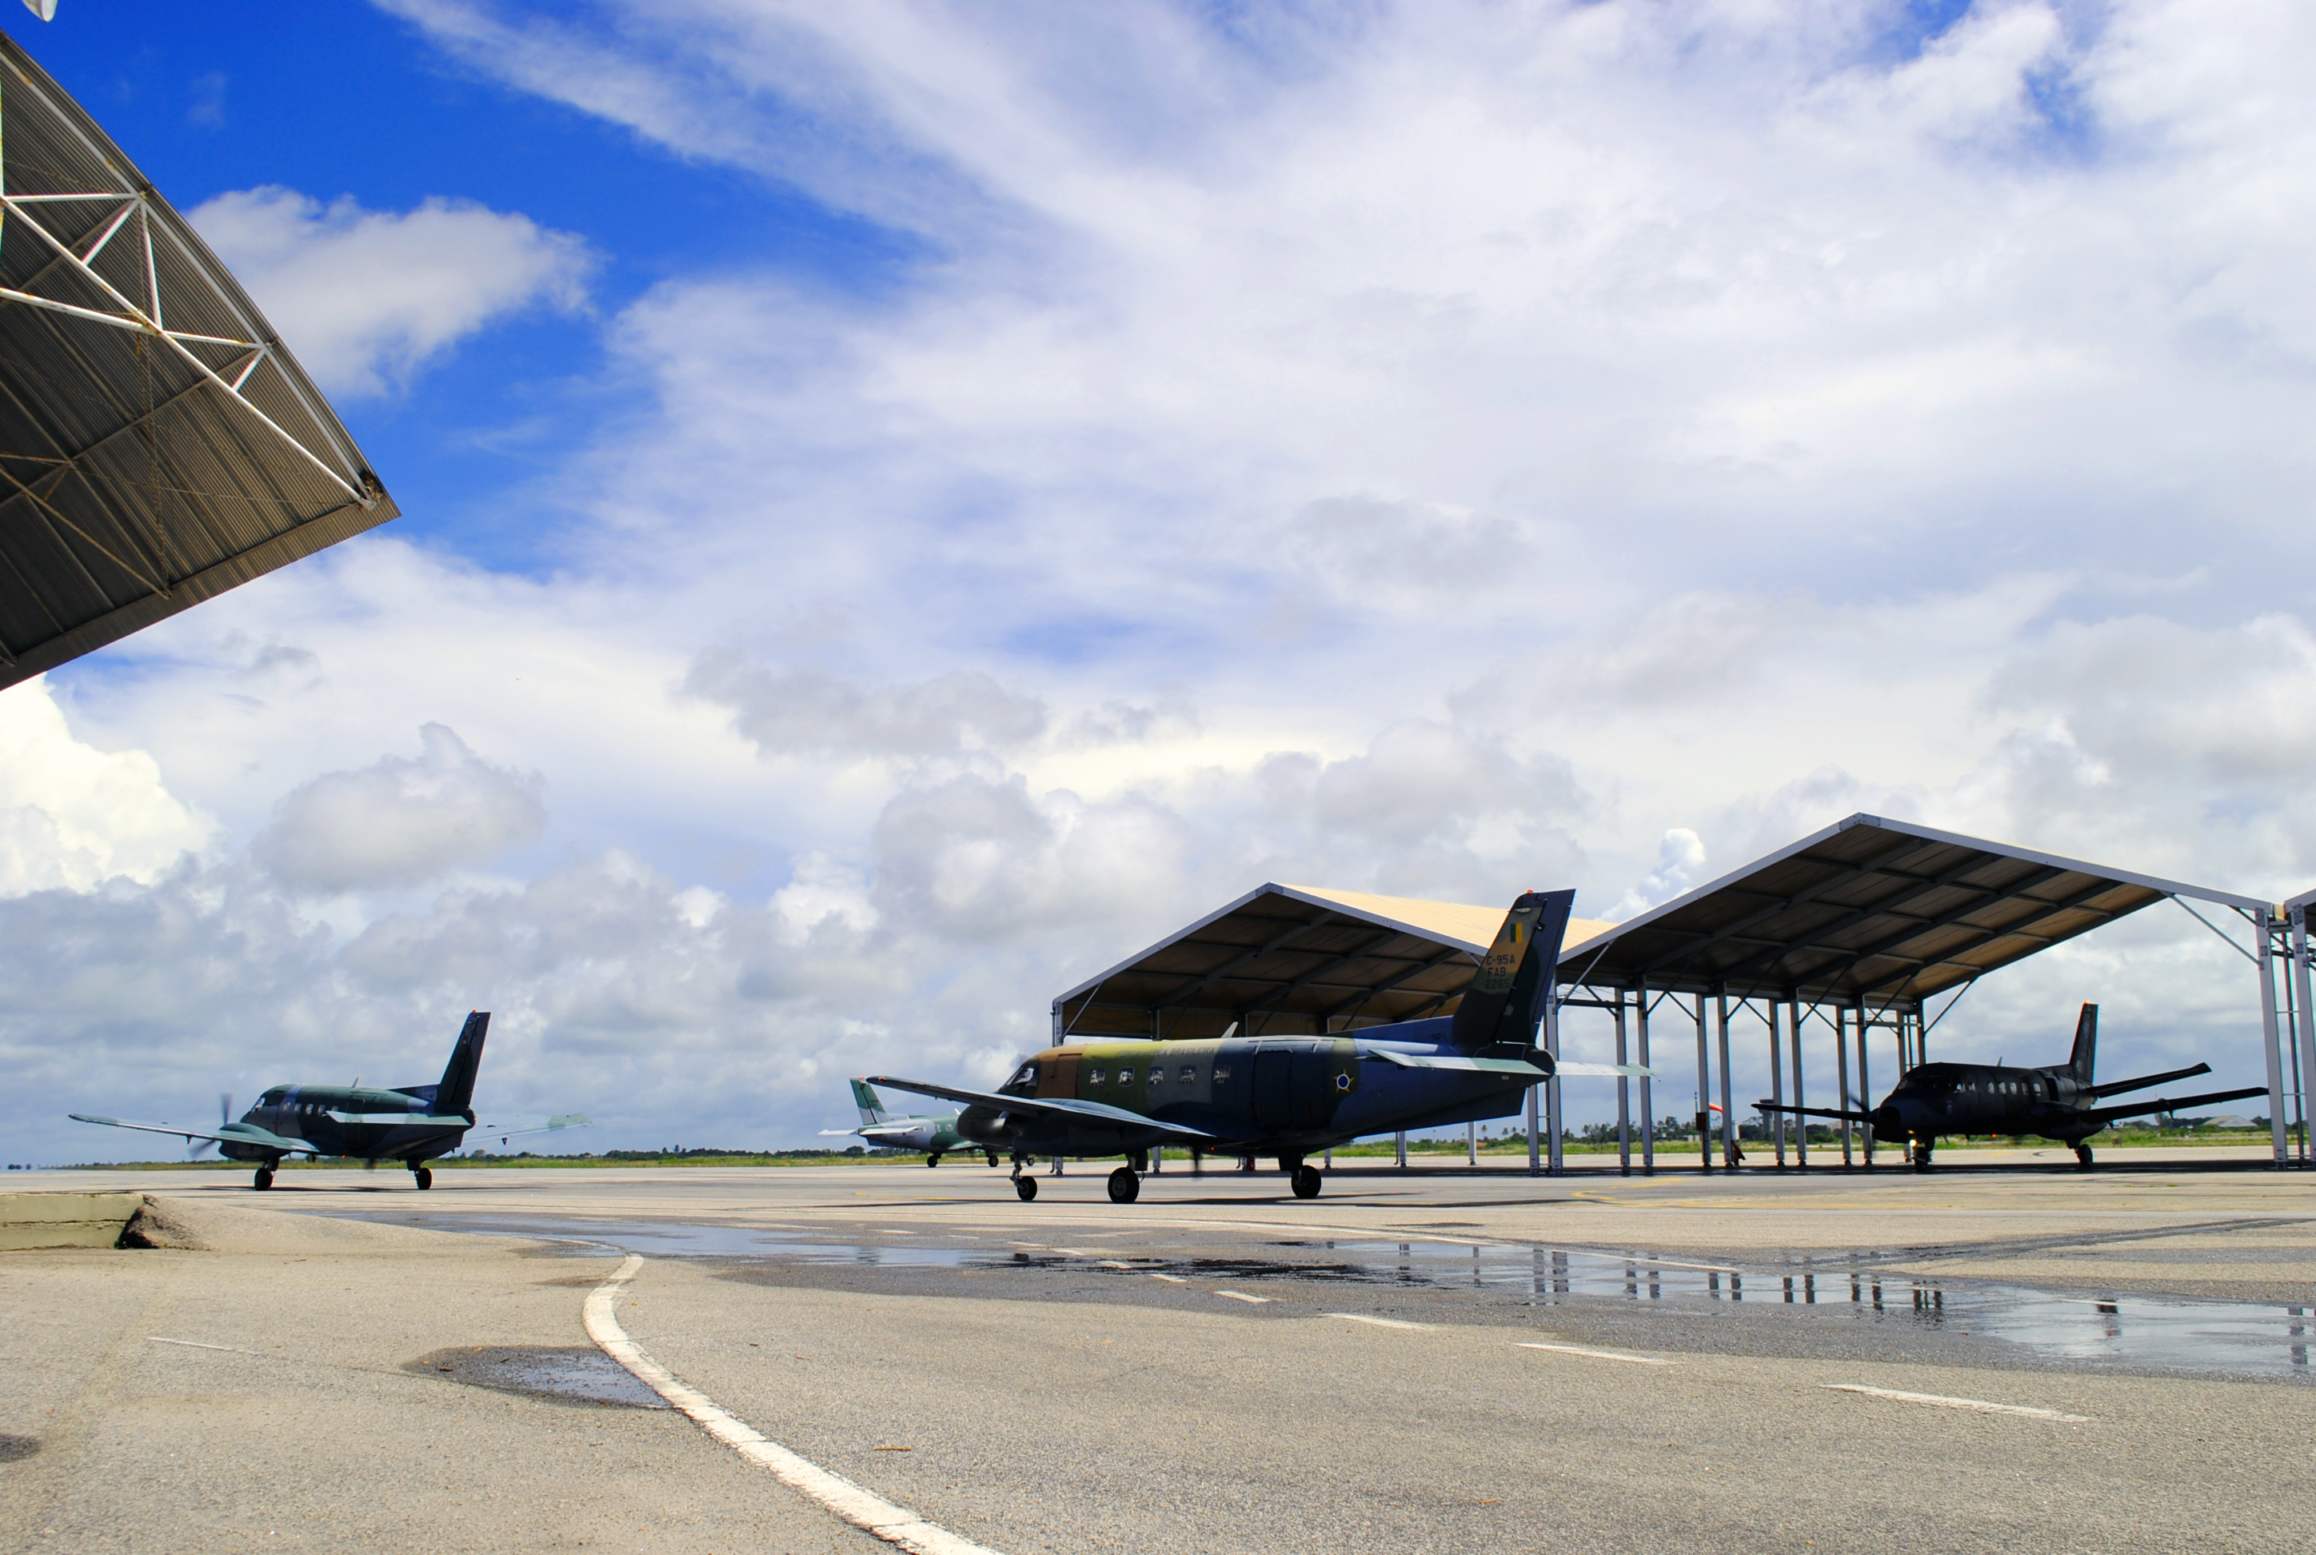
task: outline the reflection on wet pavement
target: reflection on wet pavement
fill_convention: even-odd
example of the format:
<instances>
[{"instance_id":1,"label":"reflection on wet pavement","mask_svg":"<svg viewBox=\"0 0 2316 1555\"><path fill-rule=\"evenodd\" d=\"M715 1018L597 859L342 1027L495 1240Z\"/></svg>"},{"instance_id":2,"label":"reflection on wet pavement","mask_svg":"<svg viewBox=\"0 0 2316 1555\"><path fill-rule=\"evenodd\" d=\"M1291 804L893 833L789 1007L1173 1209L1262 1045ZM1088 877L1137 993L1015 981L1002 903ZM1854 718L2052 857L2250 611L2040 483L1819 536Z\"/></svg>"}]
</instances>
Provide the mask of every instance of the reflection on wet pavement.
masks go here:
<instances>
[{"instance_id":1,"label":"reflection on wet pavement","mask_svg":"<svg viewBox=\"0 0 2316 1555\"><path fill-rule=\"evenodd\" d=\"M941 1245L930 1239L893 1243L800 1235L793 1230L664 1221L615 1222L458 1215L394 1219L480 1233L552 1236L603 1244L652 1256L766 1260L807 1266L947 1270L1044 1269L1124 1279L1159 1274L1181 1281L1240 1283L1278 1281L1381 1287L1482 1290L1536 1307L1585 1302L1691 1303L1868 1311L1944 1331L2016 1345L2040 1357L2309 1381L2316 1340L2316 1304L2278 1305L2133 1296L2098 1298L2010 1284L1896 1275L1877 1269L1743 1270L1645 1254L1500 1243L1474 1245L1420 1240L1277 1240L1278 1257L1186 1257L1105 1249L1101 1256L1043 1244Z\"/></svg>"}]
</instances>

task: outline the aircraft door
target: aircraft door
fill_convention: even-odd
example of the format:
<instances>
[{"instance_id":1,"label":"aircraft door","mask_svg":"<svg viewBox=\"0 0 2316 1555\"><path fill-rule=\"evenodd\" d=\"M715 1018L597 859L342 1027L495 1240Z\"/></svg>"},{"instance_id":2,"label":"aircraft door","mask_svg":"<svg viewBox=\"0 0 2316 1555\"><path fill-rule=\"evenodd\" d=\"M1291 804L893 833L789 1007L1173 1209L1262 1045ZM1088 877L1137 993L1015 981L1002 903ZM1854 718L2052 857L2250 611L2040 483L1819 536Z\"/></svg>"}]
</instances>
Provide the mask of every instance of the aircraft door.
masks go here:
<instances>
[{"instance_id":1,"label":"aircraft door","mask_svg":"<svg viewBox=\"0 0 2316 1555\"><path fill-rule=\"evenodd\" d=\"M1285 1049L1261 1048L1252 1057L1251 1103L1253 1124L1259 1132L1280 1132L1294 1127L1295 1053Z\"/></svg>"},{"instance_id":2,"label":"aircraft door","mask_svg":"<svg viewBox=\"0 0 2316 1555\"><path fill-rule=\"evenodd\" d=\"M1311 1049L1294 1053L1291 1097L1292 1127L1302 1129L1324 1128L1331 1114L1334 1094L1331 1083L1333 1068L1332 1055L1326 1046L1314 1045Z\"/></svg>"},{"instance_id":3,"label":"aircraft door","mask_svg":"<svg viewBox=\"0 0 2316 1555\"><path fill-rule=\"evenodd\" d=\"M1075 1053L1062 1053L1041 1062L1036 1091L1039 1097L1077 1098L1080 1055Z\"/></svg>"}]
</instances>

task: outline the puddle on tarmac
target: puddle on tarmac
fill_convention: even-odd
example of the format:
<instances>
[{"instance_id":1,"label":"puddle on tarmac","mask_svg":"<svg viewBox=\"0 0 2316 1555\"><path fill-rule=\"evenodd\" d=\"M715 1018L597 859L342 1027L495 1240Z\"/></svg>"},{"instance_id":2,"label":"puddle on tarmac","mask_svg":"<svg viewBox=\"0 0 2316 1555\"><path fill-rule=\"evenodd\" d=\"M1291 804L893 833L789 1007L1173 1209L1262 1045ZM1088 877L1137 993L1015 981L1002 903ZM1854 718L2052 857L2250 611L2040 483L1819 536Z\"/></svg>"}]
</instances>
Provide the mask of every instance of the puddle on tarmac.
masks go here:
<instances>
[{"instance_id":1,"label":"puddle on tarmac","mask_svg":"<svg viewBox=\"0 0 2316 1555\"><path fill-rule=\"evenodd\" d=\"M20 1435L0 1434L0 1463L18 1461L32 1456L39 1452L41 1444L38 1438Z\"/></svg>"},{"instance_id":2,"label":"puddle on tarmac","mask_svg":"<svg viewBox=\"0 0 2316 1555\"><path fill-rule=\"evenodd\" d=\"M1420 1240L1276 1240L1280 1259L1137 1256L1122 1249L1103 1251L1110 1264L1055 1251L803 1238L789 1230L657 1221L552 1221L463 1215L394 1219L486 1234L564 1236L656 1256L768 1259L811 1266L871 1269L1047 1269L1095 1276L1164 1273L1186 1280L1237 1283L1271 1281L1486 1290L1535 1306L1605 1301L1720 1304L1858 1313L2014 1345L2041 1357L2316 1382L2316 1300L2298 1306L2138 1297L2101 1298L2004 1284L1904 1276L1878 1270L1752 1271L1621 1253L1510 1244L1462 1245Z\"/></svg>"},{"instance_id":3,"label":"puddle on tarmac","mask_svg":"<svg viewBox=\"0 0 2316 1555\"><path fill-rule=\"evenodd\" d=\"M435 1351L409 1363L405 1370L493 1390L518 1393L570 1404L655 1409L670 1407L651 1390L610 1357L591 1347L461 1347Z\"/></svg>"}]
</instances>

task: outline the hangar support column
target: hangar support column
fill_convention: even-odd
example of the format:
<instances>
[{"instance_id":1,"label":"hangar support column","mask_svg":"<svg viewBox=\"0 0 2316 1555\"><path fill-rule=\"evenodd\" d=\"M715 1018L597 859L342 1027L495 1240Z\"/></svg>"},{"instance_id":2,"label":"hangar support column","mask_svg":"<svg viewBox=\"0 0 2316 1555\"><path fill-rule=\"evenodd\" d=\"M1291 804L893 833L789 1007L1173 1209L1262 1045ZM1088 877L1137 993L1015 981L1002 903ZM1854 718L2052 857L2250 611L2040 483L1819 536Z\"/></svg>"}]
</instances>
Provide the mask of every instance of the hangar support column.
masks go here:
<instances>
[{"instance_id":1,"label":"hangar support column","mask_svg":"<svg viewBox=\"0 0 2316 1555\"><path fill-rule=\"evenodd\" d=\"M1763 1000L1767 1032L1771 1103L1783 1106L1783 1087L1778 1004L1775 999ZM1786 1114L1780 1111L1772 1111L1769 1116L1776 1166L1782 1170L1786 1164Z\"/></svg>"},{"instance_id":2,"label":"hangar support column","mask_svg":"<svg viewBox=\"0 0 2316 1555\"><path fill-rule=\"evenodd\" d=\"M1635 1008L1637 1056L1642 1072L1639 1081L1639 1100L1643 1123L1642 1141L1643 1175L1654 1175L1654 1129L1656 1118L1654 1110L1650 1065L1649 1007L1645 980L1635 985Z\"/></svg>"},{"instance_id":3,"label":"hangar support column","mask_svg":"<svg viewBox=\"0 0 2316 1555\"><path fill-rule=\"evenodd\" d=\"M1847 1048L1848 1032L1845 1009L1836 1003L1832 1023L1839 1093L1836 1106L1845 1112L1853 1109L1849 1087L1849 1068ZM1854 1166L1853 1148L1854 1122L1845 1116L1840 1122L1841 1142L1844 1168Z\"/></svg>"},{"instance_id":4,"label":"hangar support column","mask_svg":"<svg viewBox=\"0 0 2316 1555\"><path fill-rule=\"evenodd\" d=\"M1559 1019L1562 1000L1556 988L1545 1002L1544 1038L1545 1048L1553 1061L1554 1075L1545 1082L1547 1153L1550 1175L1559 1176L1564 1172L1563 1132L1564 1124L1560 1080L1556 1071L1559 1054Z\"/></svg>"},{"instance_id":5,"label":"hangar support column","mask_svg":"<svg viewBox=\"0 0 2316 1555\"><path fill-rule=\"evenodd\" d=\"M1612 1014L1614 1026L1615 1060L1619 1070L1616 1080L1618 1115L1618 1141L1621 1175L1631 1175L1630 1078L1622 1071L1629 1065L1625 1003L1625 992L1620 988L1617 992Z\"/></svg>"},{"instance_id":6,"label":"hangar support column","mask_svg":"<svg viewBox=\"0 0 2316 1555\"><path fill-rule=\"evenodd\" d=\"M1726 985L1716 991L1717 1033L1723 1159L1725 1166L1734 1167L1738 1149L1736 1118L1733 1109L1729 1019Z\"/></svg>"},{"instance_id":7,"label":"hangar support column","mask_svg":"<svg viewBox=\"0 0 2316 1555\"><path fill-rule=\"evenodd\" d=\"M1852 1009L1854 1024L1860 1111L1871 1107L1871 1089L1867 1016L1863 995L1853 995ZM1870 1171L1875 1167L1875 1137L1872 1123L1868 1121L1862 1125L1864 1166Z\"/></svg>"},{"instance_id":8,"label":"hangar support column","mask_svg":"<svg viewBox=\"0 0 2316 1555\"><path fill-rule=\"evenodd\" d=\"M1699 1139L1702 1169L1709 1174L1712 1164L1708 1106L1711 1096L1707 1022L1704 994L1697 993L1694 1003L1697 1064L1696 1106L1699 1123Z\"/></svg>"},{"instance_id":9,"label":"hangar support column","mask_svg":"<svg viewBox=\"0 0 2316 1555\"><path fill-rule=\"evenodd\" d=\"M2273 1158L2280 1167L2290 1162L2285 1107L2278 1013L2273 964L2274 918L2264 907L2251 914L2256 929L2257 949L2256 963L2260 981L2265 1059Z\"/></svg>"},{"instance_id":10,"label":"hangar support column","mask_svg":"<svg viewBox=\"0 0 2316 1555\"><path fill-rule=\"evenodd\" d=\"M1793 1105L1798 1108L1806 1105L1803 1060L1803 1012L1796 993L1789 992L1787 1002L1791 1069L1793 1081ZM1797 1112L1794 1116L1794 1142L1797 1167L1806 1168L1808 1117Z\"/></svg>"},{"instance_id":11,"label":"hangar support column","mask_svg":"<svg viewBox=\"0 0 2316 1555\"><path fill-rule=\"evenodd\" d=\"M2300 905L2291 910L2290 961L2300 1015L2300 1054L2303 1071L2303 1096L2311 1099L2305 1104L2316 1108L2316 1005L2311 1005L2311 967L2306 905ZM2316 1119L2312 1121L2302 1140L2302 1159L2305 1164L2316 1165Z\"/></svg>"}]
</instances>

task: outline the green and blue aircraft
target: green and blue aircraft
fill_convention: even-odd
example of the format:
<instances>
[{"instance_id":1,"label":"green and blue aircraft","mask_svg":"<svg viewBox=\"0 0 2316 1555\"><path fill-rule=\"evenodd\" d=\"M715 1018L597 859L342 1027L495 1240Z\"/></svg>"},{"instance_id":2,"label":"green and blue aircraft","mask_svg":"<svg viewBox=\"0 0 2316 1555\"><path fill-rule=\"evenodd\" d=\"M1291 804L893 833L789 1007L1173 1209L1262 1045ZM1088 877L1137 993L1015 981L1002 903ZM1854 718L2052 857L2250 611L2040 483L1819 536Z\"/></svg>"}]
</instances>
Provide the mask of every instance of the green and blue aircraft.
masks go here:
<instances>
[{"instance_id":1,"label":"green and blue aircraft","mask_svg":"<svg viewBox=\"0 0 2316 1555\"><path fill-rule=\"evenodd\" d=\"M821 1137L858 1137L881 1147L925 1151L927 1167L937 1167L943 1155L959 1148L984 1153L992 1167L998 1163L997 1152L967 1139L958 1129L959 1111L905 1117L887 1112L880 1097L864 1080L854 1078L849 1083L862 1120L859 1128L820 1130Z\"/></svg>"},{"instance_id":2,"label":"green and blue aircraft","mask_svg":"<svg viewBox=\"0 0 2316 1555\"><path fill-rule=\"evenodd\" d=\"M213 1144L226 1158L257 1162L254 1188L270 1189L278 1162L290 1155L400 1161L408 1165L418 1189L430 1188L433 1176L425 1161L454 1152L476 1122L471 1100L490 1020L489 1012L470 1012L438 1082L395 1088L348 1086L279 1086L266 1090L238 1121L221 1121L215 1130L130 1122L103 1116L68 1114L75 1121L177 1136L196 1142L195 1153ZM547 1129L569 1127L587 1121L575 1115L551 1121ZM490 1130L503 1136L545 1129Z\"/></svg>"},{"instance_id":3,"label":"green and blue aircraft","mask_svg":"<svg viewBox=\"0 0 2316 1555\"><path fill-rule=\"evenodd\" d=\"M1125 1155L1130 1163L1111 1172L1107 1190L1115 1203L1136 1200L1149 1149L1170 1144L1227 1154L1274 1157L1300 1199L1318 1195L1322 1174L1306 1158L1362 1136L1512 1116L1530 1088L1554 1075L1554 1059L1534 1044L1556 971L1574 892L1526 893L1514 903L1454 1014L1372 1027L1346 1035L1175 1040L1092 1039L1055 1045L1030 1056L995 1093L875 1075L870 1084L961 1102L955 1128L968 1146L1012 1155L1017 1196L1034 1200L1038 1183L1022 1169L1036 1157Z\"/></svg>"}]
</instances>

